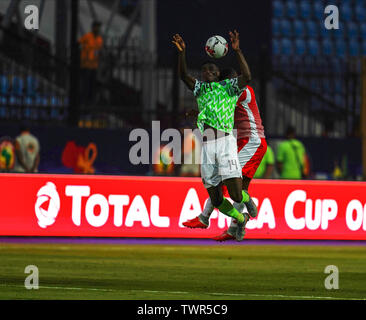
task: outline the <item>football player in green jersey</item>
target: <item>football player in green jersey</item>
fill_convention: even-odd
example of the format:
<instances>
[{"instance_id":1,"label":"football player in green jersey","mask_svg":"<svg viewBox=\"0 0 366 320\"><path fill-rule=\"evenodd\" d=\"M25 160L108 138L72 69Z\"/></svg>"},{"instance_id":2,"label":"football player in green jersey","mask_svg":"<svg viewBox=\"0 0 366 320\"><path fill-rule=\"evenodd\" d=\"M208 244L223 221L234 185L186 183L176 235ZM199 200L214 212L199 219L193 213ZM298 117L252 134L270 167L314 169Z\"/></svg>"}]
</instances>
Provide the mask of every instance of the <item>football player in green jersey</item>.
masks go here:
<instances>
[{"instance_id":1,"label":"football player in green jersey","mask_svg":"<svg viewBox=\"0 0 366 320\"><path fill-rule=\"evenodd\" d=\"M236 78L219 81L219 68L213 63L205 63L201 69L202 82L188 74L186 59L186 45L181 36L177 34L173 36L173 43L178 51L178 66L180 78L193 93L196 98L198 106L198 112L197 125L203 136L201 174L203 182L213 205L221 212L237 220L238 224L236 240L240 241L244 238L245 225L249 218L248 214L239 212L223 195L221 187L222 183L226 185L229 194L232 200L237 203L249 203L251 199L248 193L242 189L242 174L238 159L236 140L232 132L234 124L234 113L237 99L241 91L251 81L251 73L239 45L239 34L236 30L229 33L232 47L237 57L242 74Z\"/></svg>"}]
</instances>

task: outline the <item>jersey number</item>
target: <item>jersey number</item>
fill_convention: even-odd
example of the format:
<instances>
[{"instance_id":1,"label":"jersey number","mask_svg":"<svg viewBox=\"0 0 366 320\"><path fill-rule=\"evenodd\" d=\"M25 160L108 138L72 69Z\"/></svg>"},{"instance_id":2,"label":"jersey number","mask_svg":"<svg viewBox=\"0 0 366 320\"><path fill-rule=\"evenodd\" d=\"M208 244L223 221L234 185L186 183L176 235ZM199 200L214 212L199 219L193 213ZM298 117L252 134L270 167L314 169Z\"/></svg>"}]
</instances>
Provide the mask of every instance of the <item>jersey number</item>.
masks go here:
<instances>
[{"instance_id":1,"label":"jersey number","mask_svg":"<svg viewBox=\"0 0 366 320\"><path fill-rule=\"evenodd\" d=\"M233 166L235 166L235 169L238 170L238 167L236 159L231 159L233 160L228 160L229 165L230 167L230 171L231 171L233 170Z\"/></svg>"}]
</instances>

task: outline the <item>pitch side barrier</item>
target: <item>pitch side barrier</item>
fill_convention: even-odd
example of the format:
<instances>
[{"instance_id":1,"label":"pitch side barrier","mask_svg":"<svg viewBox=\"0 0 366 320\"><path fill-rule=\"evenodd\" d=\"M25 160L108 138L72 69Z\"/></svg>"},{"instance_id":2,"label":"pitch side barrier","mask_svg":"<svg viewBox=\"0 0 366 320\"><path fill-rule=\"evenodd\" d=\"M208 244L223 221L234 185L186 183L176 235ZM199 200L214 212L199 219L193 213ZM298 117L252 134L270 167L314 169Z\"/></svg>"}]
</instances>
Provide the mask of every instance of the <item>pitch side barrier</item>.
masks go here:
<instances>
[{"instance_id":1,"label":"pitch side barrier","mask_svg":"<svg viewBox=\"0 0 366 320\"><path fill-rule=\"evenodd\" d=\"M201 212L208 195L199 178L149 177L122 176L74 175L19 174L0 174L0 191L2 207L0 213L0 236L123 237L180 238L207 238L218 234L228 227L229 218L215 210L212 215L209 229L195 230L184 228L181 223L196 216ZM366 182L305 181L264 180L254 180L249 190L258 206L258 216L247 223L246 239L307 239L366 240Z\"/></svg>"}]
</instances>

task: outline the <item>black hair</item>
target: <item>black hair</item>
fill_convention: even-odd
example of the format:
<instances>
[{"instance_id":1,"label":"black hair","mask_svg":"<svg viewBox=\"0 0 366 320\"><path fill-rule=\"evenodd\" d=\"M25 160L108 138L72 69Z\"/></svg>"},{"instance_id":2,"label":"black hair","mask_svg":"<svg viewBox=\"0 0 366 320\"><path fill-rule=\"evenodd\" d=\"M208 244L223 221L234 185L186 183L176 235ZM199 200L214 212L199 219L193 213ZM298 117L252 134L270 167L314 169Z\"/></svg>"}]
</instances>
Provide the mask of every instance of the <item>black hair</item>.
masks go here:
<instances>
[{"instance_id":1,"label":"black hair","mask_svg":"<svg viewBox=\"0 0 366 320\"><path fill-rule=\"evenodd\" d=\"M219 69L220 69L219 66L213 61L208 60L204 61L201 65L201 69L204 65L210 64L213 64L214 65Z\"/></svg>"},{"instance_id":2,"label":"black hair","mask_svg":"<svg viewBox=\"0 0 366 320\"><path fill-rule=\"evenodd\" d=\"M20 123L19 128L19 132L28 131L30 131L30 123L28 121L24 121Z\"/></svg>"},{"instance_id":3,"label":"black hair","mask_svg":"<svg viewBox=\"0 0 366 320\"><path fill-rule=\"evenodd\" d=\"M96 20L92 22L92 28L96 27L100 27L101 26L101 22L100 21L96 21Z\"/></svg>"},{"instance_id":4,"label":"black hair","mask_svg":"<svg viewBox=\"0 0 366 320\"><path fill-rule=\"evenodd\" d=\"M290 125L289 125L286 130L286 136L290 135L294 135L296 134L296 130L294 126Z\"/></svg>"},{"instance_id":5,"label":"black hair","mask_svg":"<svg viewBox=\"0 0 366 320\"><path fill-rule=\"evenodd\" d=\"M221 70L220 71L220 75L219 79L220 81L231 78L235 75L233 74L237 74L236 70L232 68L226 68Z\"/></svg>"}]
</instances>

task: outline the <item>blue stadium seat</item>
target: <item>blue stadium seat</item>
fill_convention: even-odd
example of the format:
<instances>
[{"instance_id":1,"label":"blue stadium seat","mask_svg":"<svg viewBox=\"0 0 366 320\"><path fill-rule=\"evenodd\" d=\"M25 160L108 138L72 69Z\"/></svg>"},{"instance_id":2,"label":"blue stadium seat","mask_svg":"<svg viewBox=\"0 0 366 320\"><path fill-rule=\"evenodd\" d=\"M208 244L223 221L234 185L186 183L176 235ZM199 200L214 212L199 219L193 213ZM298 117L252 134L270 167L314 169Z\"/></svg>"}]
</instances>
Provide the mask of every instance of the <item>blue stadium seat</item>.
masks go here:
<instances>
[{"instance_id":1,"label":"blue stadium seat","mask_svg":"<svg viewBox=\"0 0 366 320\"><path fill-rule=\"evenodd\" d=\"M327 31L335 38L344 38L345 36L345 23L341 21L339 23L339 29L334 29Z\"/></svg>"},{"instance_id":2,"label":"blue stadium seat","mask_svg":"<svg viewBox=\"0 0 366 320\"><path fill-rule=\"evenodd\" d=\"M329 30L325 28L324 21L322 21L318 23L319 33L320 36L324 38L330 37L332 33L331 32L335 30Z\"/></svg>"},{"instance_id":3,"label":"blue stadium seat","mask_svg":"<svg viewBox=\"0 0 366 320\"><path fill-rule=\"evenodd\" d=\"M345 103L344 100L344 96L343 98L342 94L338 93L336 93L334 97L334 102L337 106L342 107L344 107Z\"/></svg>"},{"instance_id":4,"label":"blue stadium seat","mask_svg":"<svg viewBox=\"0 0 366 320\"><path fill-rule=\"evenodd\" d=\"M275 19L272 19L272 36L273 36L277 37L281 35L281 26L279 20Z\"/></svg>"},{"instance_id":5,"label":"blue stadium seat","mask_svg":"<svg viewBox=\"0 0 366 320\"><path fill-rule=\"evenodd\" d=\"M321 80L317 77L311 79L310 84L312 88L315 92L319 92L320 94L321 90Z\"/></svg>"},{"instance_id":6,"label":"blue stadium seat","mask_svg":"<svg viewBox=\"0 0 366 320\"><path fill-rule=\"evenodd\" d=\"M328 59L330 67L330 69L334 72L342 73L346 70L343 70L344 66L343 62L342 64L343 57L339 57L334 55L330 56L329 55Z\"/></svg>"},{"instance_id":7,"label":"blue stadium seat","mask_svg":"<svg viewBox=\"0 0 366 320\"><path fill-rule=\"evenodd\" d=\"M313 39L309 39L308 42L308 48L309 54L313 56L317 56L319 53L319 45L317 40Z\"/></svg>"},{"instance_id":8,"label":"blue stadium seat","mask_svg":"<svg viewBox=\"0 0 366 320\"><path fill-rule=\"evenodd\" d=\"M24 99L24 104L27 106L32 106L34 102L33 98L30 96L26 96Z\"/></svg>"},{"instance_id":9,"label":"blue stadium seat","mask_svg":"<svg viewBox=\"0 0 366 320\"><path fill-rule=\"evenodd\" d=\"M48 105L48 101L47 97L39 95L37 95L35 99L35 104L40 107L44 107Z\"/></svg>"},{"instance_id":10,"label":"blue stadium seat","mask_svg":"<svg viewBox=\"0 0 366 320\"><path fill-rule=\"evenodd\" d=\"M3 75L1 75L0 78L0 94L4 96L7 96L9 93L9 81L7 76Z\"/></svg>"},{"instance_id":11,"label":"blue stadium seat","mask_svg":"<svg viewBox=\"0 0 366 320\"><path fill-rule=\"evenodd\" d=\"M68 97L64 97L63 100L63 101L62 105L65 106L69 106L69 98Z\"/></svg>"},{"instance_id":12,"label":"blue stadium seat","mask_svg":"<svg viewBox=\"0 0 366 320\"><path fill-rule=\"evenodd\" d=\"M10 95L9 100L8 98L9 105L13 105L12 106L16 105L20 105L22 101L22 100L19 96L15 95Z\"/></svg>"},{"instance_id":13,"label":"blue stadium seat","mask_svg":"<svg viewBox=\"0 0 366 320\"><path fill-rule=\"evenodd\" d=\"M314 1L313 4L313 8L314 18L319 21L323 21L325 16L324 15L324 11L325 7L322 2L323 1ZM309 2L311 2L310 0Z\"/></svg>"},{"instance_id":14,"label":"blue stadium seat","mask_svg":"<svg viewBox=\"0 0 366 320\"><path fill-rule=\"evenodd\" d=\"M290 21L286 19L283 19L281 22L281 32L282 36L287 37L293 36L292 35L292 30Z\"/></svg>"},{"instance_id":15,"label":"blue stadium seat","mask_svg":"<svg viewBox=\"0 0 366 320\"><path fill-rule=\"evenodd\" d=\"M297 17L297 6L294 0L287 0L286 5L286 16L291 18L294 19Z\"/></svg>"},{"instance_id":16,"label":"blue stadium seat","mask_svg":"<svg viewBox=\"0 0 366 320\"><path fill-rule=\"evenodd\" d=\"M323 90L325 94L330 94L332 90L330 79L327 77L326 77L322 79L322 90Z\"/></svg>"},{"instance_id":17,"label":"blue stadium seat","mask_svg":"<svg viewBox=\"0 0 366 320\"><path fill-rule=\"evenodd\" d=\"M336 53L336 55L340 57L344 57L347 53L347 50L345 42L341 39L337 39L335 43Z\"/></svg>"},{"instance_id":18,"label":"blue stadium seat","mask_svg":"<svg viewBox=\"0 0 366 320\"><path fill-rule=\"evenodd\" d=\"M284 16L284 8L282 2L277 0L278 1L273 1L273 16L276 18L283 18Z\"/></svg>"},{"instance_id":19,"label":"blue stadium seat","mask_svg":"<svg viewBox=\"0 0 366 320\"><path fill-rule=\"evenodd\" d=\"M297 37L304 37L306 33L305 32L305 27L303 21L299 20L295 20L293 24L294 35Z\"/></svg>"},{"instance_id":20,"label":"blue stadium seat","mask_svg":"<svg viewBox=\"0 0 366 320\"><path fill-rule=\"evenodd\" d=\"M339 14L341 22L342 21L350 22L352 19L352 9L350 5L351 4L346 3L342 3L339 9Z\"/></svg>"},{"instance_id":21,"label":"blue stadium seat","mask_svg":"<svg viewBox=\"0 0 366 320\"><path fill-rule=\"evenodd\" d=\"M306 45L304 40L302 39L296 39L295 42L295 54L298 55L304 55L306 52Z\"/></svg>"},{"instance_id":22,"label":"blue stadium seat","mask_svg":"<svg viewBox=\"0 0 366 320\"><path fill-rule=\"evenodd\" d=\"M349 55L352 56L359 56L360 54L360 48L358 40L357 40L354 39L349 41Z\"/></svg>"},{"instance_id":23,"label":"blue stadium seat","mask_svg":"<svg viewBox=\"0 0 366 320\"><path fill-rule=\"evenodd\" d=\"M312 9L309 1L308 0L304 0L300 2L299 9L299 14L302 19L307 20L311 17L312 11Z\"/></svg>"},{"instance_id":24,"label":"blue stadium seat","mask_svg":"<svg viewBox=\"0 0 366 320\"><path fill-rule=\"evenodd\" d=\"M338 77L337 77L333 79L334 89L336 93L340 93L341 94L345 92L345 87L344 80L342 78Z\"/></svg>"},{"instance_id":25,"label":"blue stadium seat","mask_svg":"<svg viewBox=\"0 0 366 320\"><path fill-rule=\"evenodd\" d=\"M305 22L306 26L306 32L309 37L313 37L314 38L318 36L319 35L319 31L318 26L313 20L308 20Z\"/></svg>"},{"instance_id":26,"label":"blue stadium seat","mask_svg":"<svg viewBox=\"0 0 366 320\"><path fill-rule=\"evenodd\" d=\"M273 39L272 42L272 54L275 55L280 55L281 51L279 40L275 39Z\"/></svg>"},{"instance_id":27,"label":"blue stadium seat","mask_svg":"<svg viewBox=\"0 0 366 320\"><path fill-rule=\"evenodd\" d=\"M36 91L38 87L38 81L35 77L31 76L27 76L26 80L27 84L26 89L26 94L29 96L34 96L36 95Z\"/></svg>"},{"instance_id":28,"label":"blue stadium seat","mask_svg":"<svg viewBox=\"0 0 366 320\"><path fill-rule=\"evenodd\" d=\"M326 38L323 38L321 44L322 42L322 54L328 56L333 55L333 48L332 41L330 39Z\"/></svg>"},{"instance_id":29,"label":"blue stadium seat","mask_svg":"<svg viewBox=\"0 0 366 320\"><path fill-rule=\"evenodd\" d=\"M52 107L56 107L60 106L60 101L58 97L53 95L52 95L50 99L50 103Z\"/></svg>"},{"instance_id":30,"label":"blue stadium seat","mask_svg":"<svg viewBox=\"0 0 366 320\"><path fill-rule=\"evenodd\" d=\"M359 34L358 26L354 21L347 23L347 37L356 38L360 35Z\"/></svg>"},{"instance_id":31,"label":"blue stadium seat","mask_svg":"<svg viewBox=\"0 0 366 320\"><path fill-rule=\"evenodd\" d=\"M23 94L24 87L24 83L23 79L17 76L14 76L12 82L12 86L11 93L16 96L22 96Z\"/></svg>"},{"instance_id":32,"label":"blue stadium seat","mask_svg":"<svg viewBox=\"0 0 366 320\"><path fill-rule=\"evenodd\" d=\"M362 5L362 3L358 3L355 8L355 14L356 20L360 22L364 22L366 19L366 11L365 6Z\"/></svg>"},{"instance_id":33,"label":"blue stadium seat","mask_svg":"<svg viewBox=\"0 0 366 320\"><path fill-rule=\"evenodd\" d=\"M360 36L364 39L366 39L366 22L363 22L360 26Z\"/></svg>"},{"instance_id":34,"label":"blue stadium seat","mask_svg":"<svg viewBox=\"0 0 366 320\"><path fill-rule=\"evenodd\" d=\"M286 56L294 54L293 53L292 42L288 39L287 38L283 38L281 41L281 53Z\"/></svg>"}]
</instances>

